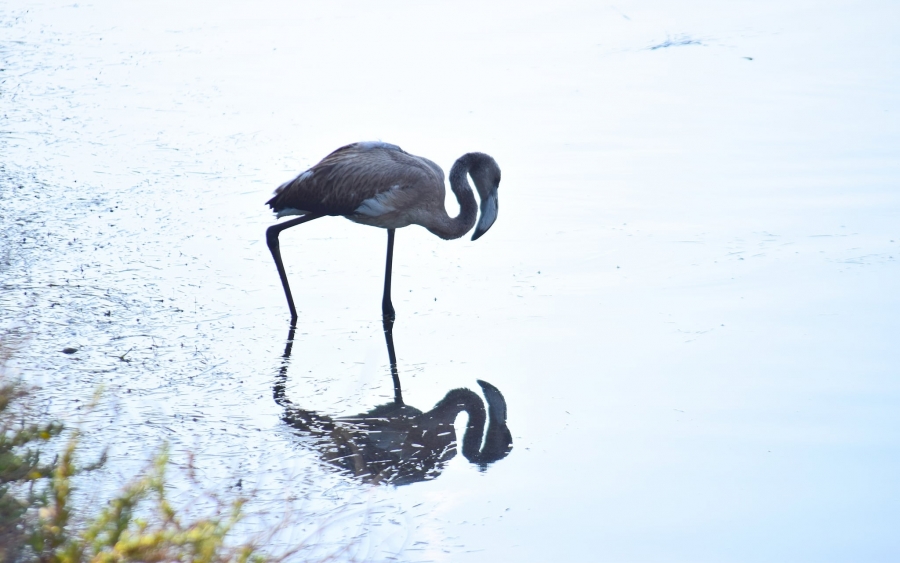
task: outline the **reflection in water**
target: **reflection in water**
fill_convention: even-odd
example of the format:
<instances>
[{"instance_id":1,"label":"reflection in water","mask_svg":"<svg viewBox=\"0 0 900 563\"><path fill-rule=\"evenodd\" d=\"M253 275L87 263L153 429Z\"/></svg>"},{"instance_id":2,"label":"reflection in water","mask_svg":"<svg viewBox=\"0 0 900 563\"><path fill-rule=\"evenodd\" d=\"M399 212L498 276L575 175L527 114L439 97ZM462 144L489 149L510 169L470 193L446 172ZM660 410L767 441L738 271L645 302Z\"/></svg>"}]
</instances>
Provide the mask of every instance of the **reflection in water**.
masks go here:
<instances>
[{"instance_id":1,"label":"reflection in water","mask_svg":"<svg viewBox=\"0 0 900 563\"><path fill-rule=\"evenodd\" d=\"M459 412L467 412L468 420L462 443L462 455L483 470L491 463L506 457L512 449L512 438L506 423L506 403L500 391L489 383L478 380L487 402L487 412L480 396L469 389L452 389L433 409L425 413L403 403L392 335L393 321L385 319L384 328L395 392L394 400L360 415L334 418L297 407L285 395L288 364L293 343L294 329L290 330L280 370L274 386L274 400L285 409L282 418L286 423L315 438L313 443L325 461L367 482L400 485L432 479L439 475L446 463L456 455L456 436L454 422ZM483 431L487 420L487 432Z\"/></svg>"}]
</instances>

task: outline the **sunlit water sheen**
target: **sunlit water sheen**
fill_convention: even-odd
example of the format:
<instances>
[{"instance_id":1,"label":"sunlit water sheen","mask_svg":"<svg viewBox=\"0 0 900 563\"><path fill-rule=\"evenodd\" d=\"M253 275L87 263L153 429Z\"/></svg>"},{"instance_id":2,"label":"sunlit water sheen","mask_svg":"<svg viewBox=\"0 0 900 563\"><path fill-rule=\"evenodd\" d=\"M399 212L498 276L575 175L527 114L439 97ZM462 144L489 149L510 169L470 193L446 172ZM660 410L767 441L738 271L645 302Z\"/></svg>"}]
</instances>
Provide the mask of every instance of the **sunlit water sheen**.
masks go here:
<instances>
[{"instance_id":1,"label":"sunlit water sheen","mask_svg":"<svg viewBox=\"0 0 900 563\"><path fill-rule=\"evenodd\" d=\"M0 7L0 323L6 339L23 334L13 365L27 380L40 384L54 411L68 417L103 384L106 399L83 423L99 443L111 444L109 475L140 469L159 443L168 441L179 464L193 451L199 474L212 488L256 490L254 527L282 519L282 500L295 497L300 516L280 539L311 539L321 554L353 542L346 560L559 561L888 561L900 559L900 383L900 159L898 7L890 2L842 4L762 2L479 3L11 2ZM288 309L262 233L273 220L263 204L273 189L339 146L357 140L386 140L449 168L458 155L475 150L493 155L503 170L498 221L481 240L442 241L416 226L398 231L394 261L395 342L404 401L425 412L455 387L481 392L476 380L489 381L505 396L513 445L509 455L484 468L456 454L434 478L398 487L369 485L325 463L315 445L289 428L273 398L288 334ZM331 217L284 232L282 250L301 315L284 392L294 403L335 416L364 413L394 397L379 314L386 233ZM81 490L99 497L112 484L98 477Z\"/></svg>"}]
</instances>

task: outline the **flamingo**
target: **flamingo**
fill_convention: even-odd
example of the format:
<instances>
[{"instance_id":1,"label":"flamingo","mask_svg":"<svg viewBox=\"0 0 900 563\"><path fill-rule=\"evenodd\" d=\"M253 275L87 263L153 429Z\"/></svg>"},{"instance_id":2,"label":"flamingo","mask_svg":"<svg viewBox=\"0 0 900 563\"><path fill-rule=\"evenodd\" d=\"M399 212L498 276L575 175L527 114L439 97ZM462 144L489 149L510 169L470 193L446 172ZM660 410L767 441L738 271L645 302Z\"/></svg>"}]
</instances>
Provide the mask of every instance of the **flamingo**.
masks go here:
<instances>
[{"instance_id":1,"label":"flamingo","mask_svg":"<svg viewBox=\"0 0 900 563\"><path fill-rule=\"evenodd\" d=\"M467 412L468 420L461 444L463 457L484 471L490 464L506 457L512 448L512 438L506 423L506 404L500 391L488 382L477 380L487 400L487 414L482 398L469 389L460 388L451 390L427 413L402 403L388 403L356 416L333 417L297 407L283 395L283 387L276 389L276 400L283 409L282 421L314 440L309 444L320 452L322 459L343 471L372 484L385 483L400 485L432 479L441 474L447 462L457 454L457 437L453 423L460 412Z\"/></svg>"},{"instance_id":2,"label":"flamingo","mask_svg":"<svg viewBox=\"0 0 900 563\"><path fill-rule=\"evenodd\" d=\"M436 478L459 450L454 421L459 413L465 412L468 418L460 448L464 457L483 471L491 464L508 456L512 449L512 437L507 424L507 404L500 390L488 382L477 380L486 400L467 388L451 389L430 411L424 412L403 402L395 352L389 321L385 319L385 333L394 387L394 401L355 416L335 417L298 407L286 395L287 373L294 337L294 327L290 329L281 366L273 388L274 401L284 409L281 420L312 440L306 443L318 451L322 459L336 468L368 483L402 485Z\"/></svg>"},{"instance_id":3,"label":"flamingo","mask_svg":"<svg viewBox=\"0 0 900 563\"><path fill-rule=\"evenodd\" d=\"M357 223L388 229L388 238L382 311L385 319L394 321L395 313L390 297L392 261L395 229L414 224L422 226L442 239L448 240L460 238L475 226L479 208L466 176L471 176L480 197L480 216L471 240L477 240L491 227L497 217L500 170L495 160L487 154L476 152L466 153L454 163L449 176L450 185L461 208L457 217L450 217L444 206L445 190L443 170L436 164L425 158L409 154L396 145L380 142L360 142L341 147L295 178L279 186L267 204L279 218L294 215L300 216L267 228L266 239L279 273L290 311L292 325L297 321L297 313L281 257L278 236L283 230L327 215L342 216Z\"/></svg>"}]
</instances>

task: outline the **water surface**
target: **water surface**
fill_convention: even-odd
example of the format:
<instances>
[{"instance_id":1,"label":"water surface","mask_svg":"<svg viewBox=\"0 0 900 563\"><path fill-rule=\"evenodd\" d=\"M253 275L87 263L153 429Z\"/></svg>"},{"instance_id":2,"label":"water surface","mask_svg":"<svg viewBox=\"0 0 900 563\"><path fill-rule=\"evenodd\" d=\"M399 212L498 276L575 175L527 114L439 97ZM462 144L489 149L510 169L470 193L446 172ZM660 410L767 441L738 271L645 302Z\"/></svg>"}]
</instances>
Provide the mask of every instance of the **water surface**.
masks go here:
<instances>
[{"instance_id":1,"label":"water surface","mask_svg":"<svg viewBox=\"0 0 900 563\"><path fill-rule=\"evenodd\" d=\"M898 335L900 235L897 8L887 1L856 4L741 2L494 4L110 2L12 2L0 7L0 162L2 325L7 342L21 334L13 367L42 387L55 413L70 417L101 383L106 399L83 423L111 450L110 475L137 470L164 440L182 465L191 451L201 476L224 491L241 479L263 509L293 498L301 515L284 536L318 542L320 553L352 543L345 560L563 561L890 561L898 558ZM379 309L386 233L335 217L285 231L281 248L301 315L283 380L289 317L263 234L272 218L263 204L274 188L344 143L378 138L449 167L464 152L479 150L495 156L503 171L499 220L484 238L444 242L415 226L398 231L394 260L395 345L404 403L426 413L454 388L483 395L477 380L489 381L504 397L513 448L487 467L455 454L431 478L397 486L373 484L329 462L311 438L287 423L272 388L309 411L336 417L364 414L396 397ZM249 525L282 519L277 508ZM466 431L464 414L455 420L457 437Z\"/></svg>"}]
</instances>

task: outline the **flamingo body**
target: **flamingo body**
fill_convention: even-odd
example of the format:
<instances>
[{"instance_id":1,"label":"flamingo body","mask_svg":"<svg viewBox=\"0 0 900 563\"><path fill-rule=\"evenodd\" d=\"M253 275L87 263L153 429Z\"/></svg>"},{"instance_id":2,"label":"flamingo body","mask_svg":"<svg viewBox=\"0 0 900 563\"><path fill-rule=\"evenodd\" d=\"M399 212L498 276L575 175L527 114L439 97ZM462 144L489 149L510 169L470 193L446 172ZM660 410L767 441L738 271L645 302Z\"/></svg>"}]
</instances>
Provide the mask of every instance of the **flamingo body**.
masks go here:
<instances>
[{"instance_id":1,"label":"flamingo body","mask_svg":"<svg viewBox=\"0 0 900 563\"><path fill-rule=\"evenodd\" d=\"M414 224L422 226L434 234L446 240L460 238L475 226L479 208L467 179L470 175L479 194L481 216L472 239L476 240L490 228L497 218L500 170L495 160L486 154L475 152L465 154L455 162L450 172L450 185L461 207L457 217L450 217L444 206L445 193L444 174L440 167L429 159L409 154L396 145L380 142L360 142L341 147L292 180L279 186L267 204L279 218L292 215L300 215L295 219L274 225L267 230L267 241L279 271L294 322L297 317L280 254L278 235L282 230L326 215L343 216L357 223L388 229L389 236L383 304L383 315L393 318L393 308L390 302L390 277L394 230Z\"/></svg>"},{"instance_id":2,"label":"flamingo body","mask_svg":"<svg viewBox=\"0 0 900 563\"><path fill-rule=\"evenodd\" d=\"M458 441L453 423L460 412L466 412L468 419L462 442L462 454L470 462L484 469L490 464L506 457L512 449L512 438L506 420L506 403L500 391L489 383L479 380L488 408L478 395L467 389L453 389L431 410L424 413L416 408L397 402L379 406L369 412L349 417L332 417L296 407L284 394L283 387L276 388L276 400L285 410L281 418L292 427L313 438L312 446L319 450L324 461L368 483L402 485L435 478L442 472L447 462L457 454Z\"/></svg>"},{"instance_id":3,"label":"flamingo body","mask_svg":"<svg viewBox=\"0 0 900 563\"><path fill-rule=\"evenodd\" d=\"M410 155L395 145L384 143L357 143L337 149L313 167L277 188L274 197L267 202L278 217L311 213L344 216L356 222L384 228L400 228L413 224L418 224L422 217L443 206L444 188L444 174L439 166L427 159Z\"/></svg>"}]
</instances>

